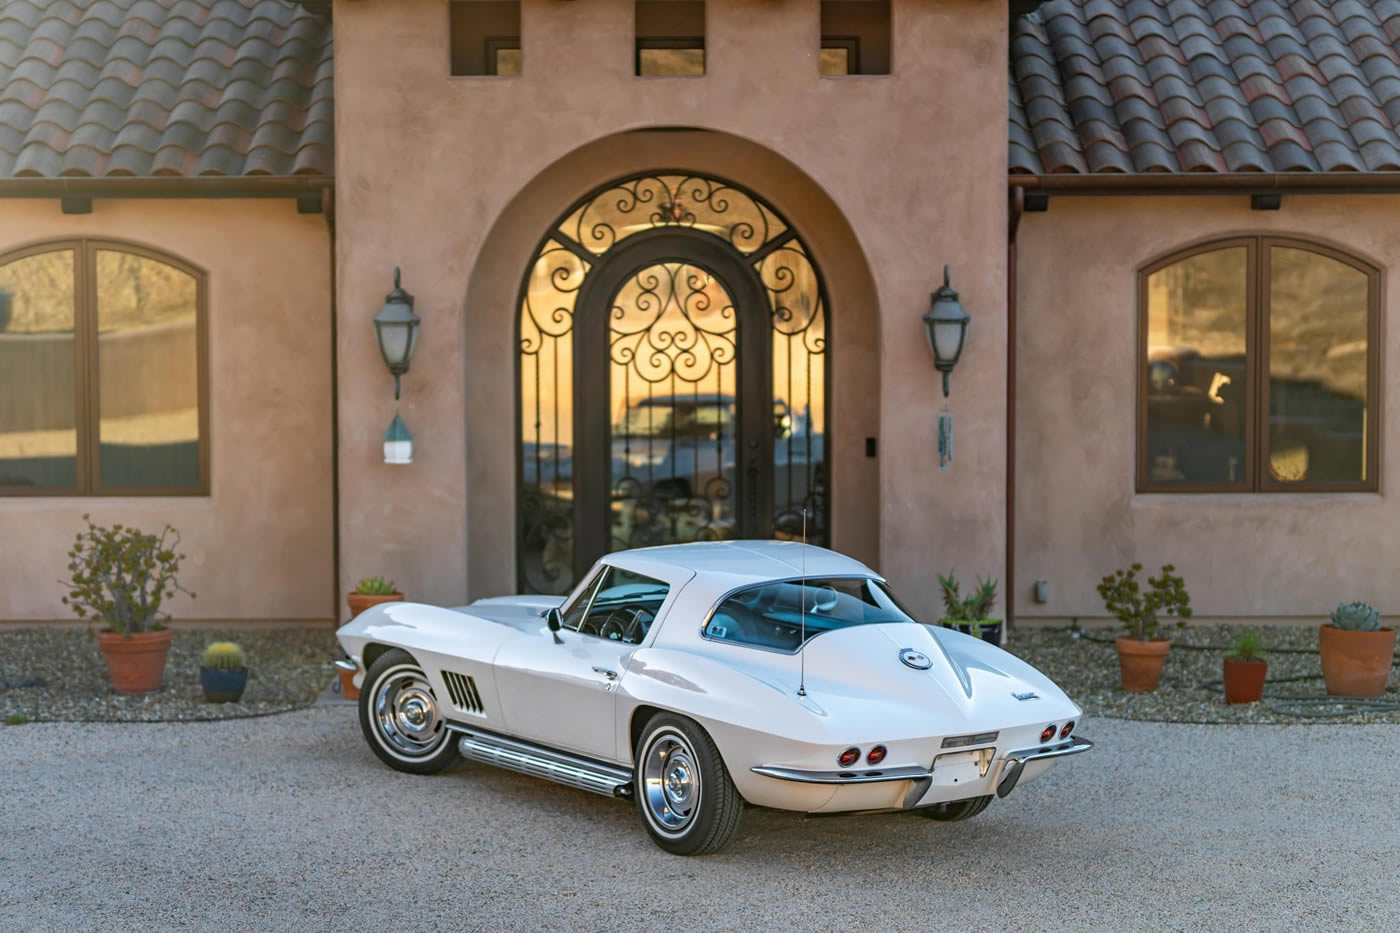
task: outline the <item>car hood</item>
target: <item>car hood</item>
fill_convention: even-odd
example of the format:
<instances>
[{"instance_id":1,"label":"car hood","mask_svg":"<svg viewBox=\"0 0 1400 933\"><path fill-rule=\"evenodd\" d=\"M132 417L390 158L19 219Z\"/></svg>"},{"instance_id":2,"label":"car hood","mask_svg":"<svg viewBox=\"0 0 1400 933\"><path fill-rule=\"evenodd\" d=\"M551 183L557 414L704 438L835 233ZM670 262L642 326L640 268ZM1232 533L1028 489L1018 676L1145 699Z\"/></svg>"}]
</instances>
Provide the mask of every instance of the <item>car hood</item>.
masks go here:
<instances>
[{"instance_id":1,"label":"car hood","mask_svg":"<svg viewBox=\"0 0 1400 933\"><path fill-rule=\"evenodd\" d=\"M854 626L821 635L807 642L805 660L795 657L798 677L804 679L806 696L798 701L815 713L835 719L881 717L896 732L918 735L929 733L930 717L935 717L943 734L980 730L993 721L1002 728L1079 715L1081 711L1052 681L1017 657L993 645L955 631L914 623L891 623ZM914 667L901 660L902 653L915 652Z\"/></svg>"}]
</instances>

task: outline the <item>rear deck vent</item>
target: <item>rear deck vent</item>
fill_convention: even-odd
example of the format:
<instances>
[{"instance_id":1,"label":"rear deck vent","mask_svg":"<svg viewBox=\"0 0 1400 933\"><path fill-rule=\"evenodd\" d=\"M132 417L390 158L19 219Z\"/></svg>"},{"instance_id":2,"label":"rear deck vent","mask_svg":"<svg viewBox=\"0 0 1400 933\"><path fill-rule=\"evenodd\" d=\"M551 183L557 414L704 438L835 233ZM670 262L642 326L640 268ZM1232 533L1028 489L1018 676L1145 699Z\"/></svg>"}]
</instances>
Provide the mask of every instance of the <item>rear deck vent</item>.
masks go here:
<instances>
[{"instance_id":1,"label":"rear deck vent","mask_svg":"<svg viewBox=\"0 0 1400 933\"><path fill-rule=\"evenodd\" d=\"M450 695L453 705L459 709L479 714L484 714L484 707L473 677L449 671L443 671L442 675Z\"/></svg>"}]
</instances>

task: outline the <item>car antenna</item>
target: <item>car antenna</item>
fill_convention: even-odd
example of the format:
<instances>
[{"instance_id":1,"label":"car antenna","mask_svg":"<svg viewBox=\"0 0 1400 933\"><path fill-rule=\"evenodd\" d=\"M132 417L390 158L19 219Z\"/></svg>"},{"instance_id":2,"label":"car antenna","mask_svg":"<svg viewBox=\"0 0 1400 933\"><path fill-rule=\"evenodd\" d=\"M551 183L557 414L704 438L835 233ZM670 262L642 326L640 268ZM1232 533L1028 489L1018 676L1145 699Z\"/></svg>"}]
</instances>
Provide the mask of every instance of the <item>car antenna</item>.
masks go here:
<instances>
[{"instance_id":1,"label":"car antenna","mask_svg":"<svg viewBox=\"0 0 1400 933\"><path fill-rule=\"evenodd\" d=\"M800 676L798 696L806 696L805 685L805 625L806 583L805 560L807 545L807 513L804 505L802 509L801 580L800 601L801 642L799 648Z\"/></svg>"}]
</instances>

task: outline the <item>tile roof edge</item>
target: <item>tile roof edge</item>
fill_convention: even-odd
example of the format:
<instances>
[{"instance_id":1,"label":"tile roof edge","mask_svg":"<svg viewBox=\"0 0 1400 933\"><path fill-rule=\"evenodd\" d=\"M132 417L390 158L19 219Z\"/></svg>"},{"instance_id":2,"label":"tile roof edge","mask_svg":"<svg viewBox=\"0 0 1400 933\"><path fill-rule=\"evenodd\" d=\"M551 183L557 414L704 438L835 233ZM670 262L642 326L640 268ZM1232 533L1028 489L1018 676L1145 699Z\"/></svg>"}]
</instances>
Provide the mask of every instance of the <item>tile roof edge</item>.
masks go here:
<instances>
[{"instance_id":1,"label":"tile roof edge","mask_svg":"<svg viewBox=\"0 0 1400 933\"><path fill-rule=\"evenodd\" d=\"M18 197L191 198L288 198L316 194L335 187L334 176L314 174L293 175L183 176L172 175L152 176L36 176L0 177L0 198Z\"/></svg>"},{"instance_id":2,"label":"tile roof edge","mask_svg":"<svg viewBox=\"0 0 1400 933\"><path fill-rule=\"evenodd\" d=\"M1353 171L1268 173L1248 172L1223 173L1209 172L1100 173L1055 173L1035 174L1013 171L1007 175L1008 188L1023 188L1027 193L1064 194L1139 194L1222 193L1233 191L1247 193L1277 192L1314 193L1400 193L1400 171L1357 172Z\"/></svg>"}]
</instances>

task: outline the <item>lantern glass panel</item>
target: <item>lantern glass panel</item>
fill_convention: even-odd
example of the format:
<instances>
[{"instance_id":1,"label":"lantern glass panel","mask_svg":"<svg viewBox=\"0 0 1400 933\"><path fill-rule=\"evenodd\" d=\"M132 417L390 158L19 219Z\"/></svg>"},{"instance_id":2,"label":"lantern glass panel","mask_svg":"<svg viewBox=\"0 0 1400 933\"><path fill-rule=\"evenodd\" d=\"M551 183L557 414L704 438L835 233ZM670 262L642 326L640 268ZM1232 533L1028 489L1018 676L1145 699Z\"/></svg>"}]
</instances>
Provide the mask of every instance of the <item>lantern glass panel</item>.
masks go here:
<instances>
[{"instance_id":1,"label":"lantern glass panel","mask_svg":"<svg viewBox=\"0 0 1400 933\"><path fill-rule=\"evenodd\" d=\"M407 362L416 341L415 329L406 322L376 322L381 350L387 364L391 366L402 365Z\"/></svg>"},{"instance_id":2,"label":"lantern glass panel","mask_svg":"<svg viewBox=\"0 0 1400 933\"><path fill-rule=\"evenodd\" d=\"M956 363L961 351L965 330L965 321L935 321L932 326L932 335L933 349L936 360L940 363Z\"/></svg>"}]
</instances>

